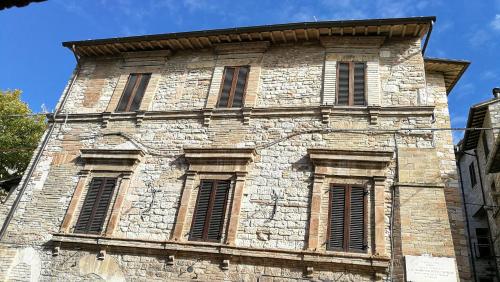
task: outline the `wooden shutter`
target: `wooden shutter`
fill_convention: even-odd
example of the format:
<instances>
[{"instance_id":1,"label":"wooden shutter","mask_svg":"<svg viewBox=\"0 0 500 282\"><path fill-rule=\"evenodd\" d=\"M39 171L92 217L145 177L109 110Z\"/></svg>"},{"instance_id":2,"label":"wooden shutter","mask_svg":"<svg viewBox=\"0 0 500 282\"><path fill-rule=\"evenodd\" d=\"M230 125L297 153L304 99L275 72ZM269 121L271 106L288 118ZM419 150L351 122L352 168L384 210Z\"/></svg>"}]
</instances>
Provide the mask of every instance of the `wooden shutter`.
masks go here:
<instances>
[{"instance_id":1,"label":"wooden shutter","mask_svg":"<svg viewBox=\"0 0 500 282\"><path fill-rule=\"evenodd\" d=\"M349 90L350 86L349 79L349 63L339 63L338 66L338 84L337 82L338 87L337 104L342 105L349 105Z\"/></svg>"},{"instance_id":2,"label":"wooden shutter","mask_svg":"<svg viewBox=\"0 0 500 282\"><path fill-rule=\"evenodd\" d=\"M101 233L105 219L106 219L107 213L113 194L113 192L117 182L117 178L112 178L94 177L90 184L78 219L75 228L75 233L92 233L97 234Z\"/></svg>"},{"instance_id":3,"label":"wooden shutter","mask_svg":"<svg viewBox=\"0 0 500 282\"><path fill-rule=\"evenodd\" d=\"M230 188L230 181L202 180L199 191L192 222L190 235L189 239L191 240L219 242L221 238L227 202L228 193Z\"/></svg>"},{"instance_id":4,"label":"wooden shutter","mask_svg":"<svg viewBox=\"0 0 500 282\"><path fill-rule=\"evenodd\" d=\"M239 67L225 67L221 88L217 105L217 107L243 107L243 99L246 87L249 70L249 66L241 66Z\"/></svg>"},{"instance_id":5,"label":"wooden shutter","mask_svg":"<svg viewBox=\"0 0 500 282\"><path fill-rule=\"evenodd\" d=\"M137 111L140 107L140 105L151 76L151 74L131 74L129 77L126 85L116 110L118 112L126 112Z\"/></svg>"},{"instance_id":6,"label":"wooden shutter","mask_svg":"<svg viewBox=\"0 0 500 282\"><path fill-rule=\"evenodd\" d=\"M366 63L362 62L339 62L337 67L338 71L337 78L337 105L365 105L366 103L365 99L366 79Z\"/></svg>"},{"instance_id":7,"label":"wooden shutter","mask_svg":"<svg viewBox=\"0 0 500 282\"><path fill-rule=\"evenodd\" d=\"M353 99L353 104L356 105L365 105L365 74L366 64L364 63L354 63L354 68L353 72L354 72Z\"/></svg>"},{"instance_id":8,"label":"wooden shutter","mask_svg":"<svg viewBox=\"0 0 500 282\"><path fill-rule=\"evenodd\" d=\"M365 200L366 200L364 187L358 187L352 186L350 190L350 208L349 239L349 251L361 251L365 250L366 245L365 238Z\"/></svg>"},{"instance_id":9,"label":"wooden shutter","mask_svg":"<svg viewBox=\"0 0 500 282\"><path fill-rule=\"evenodd\" d=\"M343 250L344 248L345 210L346 206L345 207L346 186L332 186L330 192L330 210L329 219L328 249L335 250Z\"/></svg>"},{"instance_id":10,"label":"wooden shutter","mask_svg":"<svg viewBox=\"0 0 500 282\"><path fill-rule=\"evenodd\" d=\"M364 187L349 185L332 185L330 191L330 201L329 220L327 248L331 250L355 252L362 252L366 250L366 211L367 199Z\"/></svg>"}]
</instances>

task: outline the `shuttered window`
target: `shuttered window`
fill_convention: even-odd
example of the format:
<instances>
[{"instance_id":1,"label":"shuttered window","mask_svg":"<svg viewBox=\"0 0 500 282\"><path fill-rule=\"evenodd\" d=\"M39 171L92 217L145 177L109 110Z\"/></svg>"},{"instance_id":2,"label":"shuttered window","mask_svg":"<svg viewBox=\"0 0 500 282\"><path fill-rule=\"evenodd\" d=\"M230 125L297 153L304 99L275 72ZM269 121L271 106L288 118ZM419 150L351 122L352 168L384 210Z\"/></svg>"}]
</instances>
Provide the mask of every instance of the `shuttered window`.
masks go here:
<instances>
[{"instance_id":1,"label":"shuttered window","mask_svg":"<svg viewBox=\"0 0 500 282\"><path fill-rule=\"evenodd\" d=\"M88 191L81 209L79 217L76 224L74 232L77 233L81 233L100 234L102 230L104 222L106 218L108 209L110 204L117 181L117 178L94 177L89 185Z\"/></svg>"},{"instance_id":2,"label":"shuttered window","mask_svg":"<svg viewBox=\"0 0 500 282\"><path fill-rule=\"evenodd\" d=\"M471 187L475 188L474 187L476 186L477 182L474 163L473 161L469 166L469 173L471 185Z\"/></svg>"},{"instance_id":3,"label":"shuttered window","mask_svg":"<svg viewBox=\"0 0 500 282\"><path fill-rule=\"evenodd\" d=\"M139 110L140 105L151 76L150 72L145 74L130 74L126 85L116 110L118 112L131 112Z\"/></svg>"},{"instance_id":4,"label":"shuttered window","mask_svg":"<svg viewBox=\"0 0 500 282\"><path fill-rule=\"evenodd\" d=\"M487 161L489 153L489 148L487 138L486 132L484 130L482 133L482 142L485 156L485 160Z\"/></svg>"},{"instance_id":5,"label":"shuttered window","mask_svg":"<svg viewBox=\"0 0 500 282\"><path fill-rule=\"evenodd\" d=\"M228 195L230 187L230 180L202 180L201 182L194 213L189 240L198 241L220 242L222 235L223 226L226 209Z\"/></svg>"},{"instance_id":6,"label":"shuttered window","mask_svg":"<svg viewBox=\"0 0 500 282\"><path fill-rule=\"evenodd\" d=\"M337 66L337 105L347 105L351 106L353 105L360 106L366 104L365 98L366 80L366 63L362 62L339 62Z\"/></svg>"},{"instance_id":7,"label":"shuttered window","mask_svg":"<svg viewBox=\"0 0 500 282\"><path fill-rule=\"evenodd\" d=\"M223 79L218 100L217 107L223 108L238 107L243 107L243 100L245 92L249 70L249 66L240 66L238 67L225 67L224 72Z\"/></svg>"},{"instance_id":8,"label":"shuttered window","mask_svg":"<svg viewBox=\"0 0 500 282\"><path fill-rule=\"evenodd\" d=\"M366 235L367 194L364 187L351 185L337 185L333 184L330 189L330 202L329 217L328 236L327 249L332 250L350 252L364 252L367 246Z\"/></svg>"}]
</instances>

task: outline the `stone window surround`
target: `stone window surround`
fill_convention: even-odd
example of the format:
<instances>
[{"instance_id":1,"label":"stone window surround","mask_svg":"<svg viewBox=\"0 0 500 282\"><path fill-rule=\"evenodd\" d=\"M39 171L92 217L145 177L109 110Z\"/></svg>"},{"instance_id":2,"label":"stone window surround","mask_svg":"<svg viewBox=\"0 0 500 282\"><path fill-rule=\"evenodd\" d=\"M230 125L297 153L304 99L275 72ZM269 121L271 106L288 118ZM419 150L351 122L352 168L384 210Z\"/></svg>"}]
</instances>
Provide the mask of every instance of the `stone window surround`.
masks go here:
<instances>
[{"instance_id":1,"label":"stone window surround","mask_svg":"<svg viewBox=\"0 0 500 282\"><path fill-rule=\"evenodd\" d=\"M204 121L204 125L208 126L210 122L211 117L216 110L226 110L226 108L217 108L217 104L221 90L225 66L249 66L249 71L247 78L243 100L243 104L241 108L244 123L248 124L251 116L252 110L256 103L260 77L263 55L271 44L267 41L262 42L238 43L226 43L214 45L214 51L217 55L213 73L205 106L203 110Z\"/></svg>"},{"instance_id":2,"label":"stone window surround","mask_svg":"<svg viewBox=\"0 0 500 282\"><path fill-rule=\"evenodd\" d=\"M369 225L369 227L374 226L374 235L370 236L375 239L370 245L374 247L372 253L377 256L386 256L385 245L385 215L384 206L385 198L384 194L385 190L386 168L392 158L394 153L391 151L362 151L340 150L317 148L308 149L308 154L314 166L314 179L311 200L307 248L310 251L320 252L321 246L320 238L327 238L322 234L320 234L320 225L325 224L324 219L328 217L321 209L321 204L324 196L323 193L325 185L329 186L332 181L335 177L344 177L356 184L356 179L364 179L372 182L374 195L374 202L368 206L368 219L373 208L374 213L374 223Z\"/></svg>"},{"instance_id":3,"label":"stone window surround","mask_svg":"<svg viewBox=\"0 0 500 282\"><path fill-rule=\"evenodd\" d=\"M92 176L118 177L117 185L114 192L114 201L111 206L111 211L108 216L107 225L104 231L105 237L111 237L116 229L118 224L123 204L129 188L134 168L140 161L144 155L143 150L89 149L82 149L80 158L84 161L84 166L79 175L79 179L76 187L60 228L60 233L69 233L71 230L77 217L76 213L79 203L82 199L84 190L88 188L88 184Z\"/></svg>"},{"instance_id":4,"label":"stone window surround","mask_svg":"<svg viewBox=\"0 0 500 282\"><path fill-rule=\"evenodd\" d=\"M189 165L183 189L171 240L182 242L187 240L185 235L191 225L192 218L188 215L189 208L196 199L193 194L193 190L198 187L201 179L227 179L234 178L235 182L230 193L230 198L227 203L230 206L229 213L223 227L224 232L225 244L230 245L235 245L239 221L241 205L246 177L250 165L253 161L255 154L255 149L251 148L184 148L184 156Z\"/></svg>"}]
</instances>

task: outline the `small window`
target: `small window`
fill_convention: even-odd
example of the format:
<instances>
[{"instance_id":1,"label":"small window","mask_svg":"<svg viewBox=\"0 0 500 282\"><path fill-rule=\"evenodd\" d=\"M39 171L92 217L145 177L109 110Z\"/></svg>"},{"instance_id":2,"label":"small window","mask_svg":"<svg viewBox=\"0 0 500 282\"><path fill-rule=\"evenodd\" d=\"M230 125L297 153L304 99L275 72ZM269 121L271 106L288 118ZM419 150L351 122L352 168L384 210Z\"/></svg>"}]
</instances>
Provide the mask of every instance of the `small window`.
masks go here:
<instances>
[{"instance_id":1,"label":"small window","mask_svg":"<svg viewBox=\"0 0 500 282\"><path fill-rule=\"evenodd\" d=\"M365 188L360 186L346 185L337 185L333 184L330 189L330 201L329 220L327 248L331 250L350 252L363 252L367 249L366 234L366 212L367 198Z\"/></svg>"},{"instance_id":2,"label":"small window","mask_svg":"<svg viewBox=\"0 0 500 282\"><path fill-rule=\"evenodd\" d=\"M366 80L366 62L339 62L337 66L337 105L361 106L366 104L365 98Z\"/></svg>"},{"instance_id":3,"label":"small window","mask_svg":"<svg viewBox=\"0 0 500 282\"><path fill-rule=\"evenodd\" d=\"M477 182L474 163L473 161L469 166L469 171L471 186L473 189L476 186Z\"/></svg>"},{"instance_id":4,"label":"small window","mask_svg":"<svg viewBox=\"0 0 500 282\"><path fill-rule=\"evenodd\" d=\"M249 66L240 66L238 67L225 67L224 72L223 78L218 101L217 107L221 108L242 107L243 105L243 100L245 92L249 70Z\"/></svg>"},{"instance_id":5,"label":"small window","mask_svg":"<svg viewBox=\"0 0 500 282\"><path fill-rule=\"evenodd\" d=\"M145 91L152 74L148 73L146 74L130 74L124 90L119 102L116 111L119 112L131 112L139 110Z\"/></svg>"},{"instance_id":6,"label":"small window","mask_svg":"<svg viewBox=\"0 0 500 282\"><path fill-rule=\"evenodd\" d=\"M117 178L98 177L94 177L91 181L89 185L88 191L81 209L79 217L75 226L74 232L79 233L100 234L102 230L117 181Z\"/></svg>"},{"instance_id":7,"label":"small window","mask_svg":"<svg viewBox=\"0 0 500 282\"><path fill-rule=\"evenodd\" d=\"M482 139L482 143L485 156L485 160L487 161L489 153L489 150L487 138L486 131L483 130L481 138Z\"/></svg>"},{"instance_id":8,"label":"small window","mask_svg":"<svg viewBox=\"0 0 500 282\"><path fill-rule=\"evenodd\" d=\"M489 233L487 228L476 228L477 246L478 253L478 257L486 258L491 256L490 239L489 235L487 234Z\"/></svg>"},{"instance_id":9,"label":"small window","mask_svg":"<svg viewBox=\"0 0 500 282\"><path fill-rule=\"evenodd\" d=\"M230 180L220 181L222 180L202 180L200 185L190 233L189 240L198 241L221 242L224 220L226 209L228 195L230 187Z\"/></svg>"}]
</instances>

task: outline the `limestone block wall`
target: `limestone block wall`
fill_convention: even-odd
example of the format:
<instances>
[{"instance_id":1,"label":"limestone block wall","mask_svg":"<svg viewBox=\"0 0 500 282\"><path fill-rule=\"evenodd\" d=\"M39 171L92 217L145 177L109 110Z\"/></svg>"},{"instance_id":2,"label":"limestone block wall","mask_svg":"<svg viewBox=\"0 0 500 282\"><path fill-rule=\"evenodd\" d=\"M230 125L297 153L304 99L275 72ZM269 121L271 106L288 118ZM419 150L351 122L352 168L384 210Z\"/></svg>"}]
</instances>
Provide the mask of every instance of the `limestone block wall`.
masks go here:
<instances>
[{"instance_id":1,"label":"limestone block wall","mask_svg":"<svg viewBox=\"0 0 500 282\"><path fill-rule=\"evenodd\" d=\"M55 258L51 256L53 235L58 233L76 187L83 164L78 157L82 148L140 148L146 153L133 172L114 237L123 240L147 240L164 243L171 239L189 164L183 157L183 147L210 147L255 148L256 153L245 181L235 245L242 249L285 250L295 254L306 249L314 168L307 155L308 148L322 148L352 150L381 150L396 151L408 148L420 153L432 150L435 155L427 162L438 165L424 176L432 175L438 187L402 187L393 202L391 189L404 174L398 172L396 154L387 166L383 200L384 212L385 252L388 258L393 250L395 257L395 277L402 279L403 255L427 253L455 257L463 279L467 278L467 254L461 254L463 235L458 230L462 221L451 137L449 132L380 133L358 132L327 132L326 129L383 129L449 127L449 116L443 77L438 74L425 74L418 40L389 40L381 46L379 70L382 106L435 105L435 119L428 113L416 113L401 108L378 117L377 123L372 122L366 109L345 113L332 113L325 122L318 109L322 100L322 85L325 51L321 44L273 45L263 53L255 107L262 108L297 106L309 106L310 110L277 115L271 111L244 122L238 113L214 116L207 125L201 116L152 118L143 120L139 125L133 116L110 120L104 127L101 118L69 119L67 123L58 122L10 225L5 240L6 247L34 245L41 259L43 280L111 277L114 272L119 279L178 280L197 277L201 280L264 280L279 276L300 280L304 274L304 265L292 262L277 266L271 259L258 260L239 256L231 260L229 271L220 271L220 257L200 256L199 261L188 251L177 252L174 265L167 264L165 254L146 254L112 247L102 262L89 259L99 250L81 250L65 246ZM155 62L156 84L149 87L151 102L143 108L152 111L181 110L194 113L205 107L219 54L206 50L202 51L182 51ZM103 113L122 94L117 90L130 70L141 70L140 66L130 66L130 62L85 60L63 110L68 113ZM356 265L346 272L345 267L352 259L343 259L341 263L315 264L313 277L321 279L348 279L352 281L379 280L386 272ZM369 210L369 255L373 247L374 213ZM325 226L320 226L321 253L325 250ZM18 194L16 190L1 211L6 212ZM194 207L192 203L186 215L190 224ZM391 234L395 234L395 246L391 246ZM81 201L75 210L77 215L81 206ZM393 231L390 223L395 214ZM424 227L428 225L435 227L430 231ZM192 273L187 269L196 264ZM412 222L402 221L412 217Z\"/></svg>"}]
</instances>

